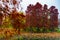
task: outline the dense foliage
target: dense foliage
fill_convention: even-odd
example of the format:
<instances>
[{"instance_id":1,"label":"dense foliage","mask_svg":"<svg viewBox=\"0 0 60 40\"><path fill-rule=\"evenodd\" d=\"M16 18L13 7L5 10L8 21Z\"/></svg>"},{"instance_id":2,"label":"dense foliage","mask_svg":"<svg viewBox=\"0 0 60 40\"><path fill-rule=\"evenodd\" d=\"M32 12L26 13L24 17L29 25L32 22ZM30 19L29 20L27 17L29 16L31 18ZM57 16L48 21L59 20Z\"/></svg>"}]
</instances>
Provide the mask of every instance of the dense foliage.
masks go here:
<instances>
[{"instance_id":1,"label":"dense foliage","mask_svg":"<svg viewBox=\"0 0 60 40\"><path fill-rule=\"evenodd\" d=\"M54 31L55 30L55 28L58 28L58 10L55 8L55 6L52 6L48 9L48 6L46 4L43 6L41 4L38 3L36 5L30 5L27 7L26 15L25 16L23 12L19 12L17 11L18 7L21 1L14 0L14 1L13 0L12 1L11 0L10 1L9 0L8 1L7 0L6 1L4 0L3 1L1 0L1 2L3 2L4 7L2 6L2 3L0 8L0 25L1 27L11 27L17 30L21 31L21 30L24 30L24 31L30 31L30 32L47 32L48 31L50 32L50 31ZM10 5L13 5L13 7L9 7ZM8 5L7 4L5 4L5 2L8 3ZM11 4L11 3L13 3ZM10 5L9 5L10 4ZM21 8L21 7L20 7Z\"/></svg>"},{"instance_id":2,"label":"dense foliage","mask_svg":"<svg viewBox=\"0 0 60 40\"><path fill-rule=\"evenodd\" d=\"M4 37L5 39L4 40L6 39L10 37L16 36L19 36L15 39L18 40L41 40L39 39L44 40L45 40L47 39L45 38L31 38L25 37L27 38L20 36L20 32L24 32L37 33L41 33L54 32L52 31L56 32L54 31L59 32L60 32L60 29L58 27L58 10L54 7L56 6L51 6L48 10L48 6L45 4L43 7L42 5L38 3L34 6L35 5L30 5L28 6L26 11L26 15L24 15L24 12L20 12L21 10L21 7L20 2L23 0L16 1L18 0L0 0L1 4L0 2L0 39L2 39L3 40ZM47 40L48 40L50 39L48 37ZM18 12L19 9L20 11ZM14 38L13 40L15 40ZM12 7L11 8L11 6L12 6ZM11 39L12 38L10 38L10 39Z\"/></svg>"},{"instance_id":3,"label":"dense foliage","mask_svg":"<svg viewBox=\"0 0 60 40\"><path fill-rule=\"evenodd\" d=\"M32 29L32 27L43 28L46 30L47 29L52 30L52 31L56 29L54 28L58 28L58 9L55 8L55 6L51 6L48 10L48 6L46 4L43 6L39 3L38 3L35 5L30 4L27 8L26 13L26 25L27 27L31 27Z\"/></svg>"}]
</instances>

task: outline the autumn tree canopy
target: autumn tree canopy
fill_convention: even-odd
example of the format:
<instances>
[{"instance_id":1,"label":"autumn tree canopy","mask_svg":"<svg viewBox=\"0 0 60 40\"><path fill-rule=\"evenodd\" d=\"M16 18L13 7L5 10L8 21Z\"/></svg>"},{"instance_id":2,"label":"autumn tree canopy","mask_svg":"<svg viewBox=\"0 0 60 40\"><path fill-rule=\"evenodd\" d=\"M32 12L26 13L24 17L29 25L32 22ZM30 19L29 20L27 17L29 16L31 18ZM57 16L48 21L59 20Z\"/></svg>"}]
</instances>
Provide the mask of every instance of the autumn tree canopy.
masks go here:
<instances>
[{"instance_id":1,"label":"autumn tree canopy","mask_svg":"<svg viewBox=\"0 0 60 40\"><path fill-rule=\"evenodd\" d=\"M11 12L11 11L16 9L17 10L21 10L21 5L20 4L22 0L0 0L0 11L1 9L4 13L8 13Z\"/></svg>"},{"instance_id":2,"label":"autumn tree canopy","mask_svg":"<svg viewBox=\"0 0 60 40\"><path fill-rule=\"evenodd\" d=\"M58 14L58 9L54 7L56 6L50 6L52 7L48 8L48 5L44 4L44 6L42 5L38 2L37 1L36 5L34 5L30 4L27 8L26 13L26 26L30 27L28 26L35 27L40 27L49 28L53 28L58 27L58 16L59 12Z\"/></svg>"},{"instance_id":3,"label":"autumn tree canopy","mask_svg":"<svg viewBox=\"0 0 60 40\"><path fill-rule=\"evenodd\" d=\"M18 10L21 11L21 4L19 4L23 1L21 0L0 0L0 26L2 24L3 18L5 18L4 21L8 15L12 13L11 12L15 11L18 12Z\"/></svg>"}]
</instances>

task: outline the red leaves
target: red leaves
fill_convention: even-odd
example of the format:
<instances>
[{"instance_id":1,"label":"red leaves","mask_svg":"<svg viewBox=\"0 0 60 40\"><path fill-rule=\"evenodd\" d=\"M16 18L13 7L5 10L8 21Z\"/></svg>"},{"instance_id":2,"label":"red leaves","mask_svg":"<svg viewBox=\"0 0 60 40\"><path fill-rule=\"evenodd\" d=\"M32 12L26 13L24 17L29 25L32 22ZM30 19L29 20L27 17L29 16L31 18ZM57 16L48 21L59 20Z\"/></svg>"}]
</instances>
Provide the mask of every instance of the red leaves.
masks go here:
<instances>
[{"instance_id":1,"label":"red leaves","mask_svg":"<svg viewBox=\"0 0 60 40\"><path fill-rule=\"evenodd\" d=\"M26 25L22 23L25 17L24 15L20 13L20 14L17 12L12 13L14 12L12 12L10 16L11 22L14 28L17 29L24 28L24 25Z\"/></svg>"},{"instance_id":2,"label":"red leaves","mask_svg":"<svg viewBox=\"0 0 60 40\"><path fill-rule=\"evenodd\" d=\"M3 14L1 12L0 14L0 27L2 24L3 18Z\"/></svg>"},{"instance_id":3,"label":"red leaves","mask_svg":"<svg viewBox=\"0 0 60 40\"><path fill-rule=\"evenodd\" d=\"M42 5L38 3L37 4L32 6L31 4L27 7L26 18L26 24L30 24L26 26L36 26L43 27L43 26L47 28L50 28L51 24L53 24L53 26L56 25L58 27L57 23L58 24L57 20L58 22L58 11L59 10L55 9L55 6L51 6L49 10L47 7L49 7L45 4L43 8ZM48 16L50 16L50 19L48 19ZM42 16L41 17L41 15L42 15Z\"/></svg>"}]
</instances>

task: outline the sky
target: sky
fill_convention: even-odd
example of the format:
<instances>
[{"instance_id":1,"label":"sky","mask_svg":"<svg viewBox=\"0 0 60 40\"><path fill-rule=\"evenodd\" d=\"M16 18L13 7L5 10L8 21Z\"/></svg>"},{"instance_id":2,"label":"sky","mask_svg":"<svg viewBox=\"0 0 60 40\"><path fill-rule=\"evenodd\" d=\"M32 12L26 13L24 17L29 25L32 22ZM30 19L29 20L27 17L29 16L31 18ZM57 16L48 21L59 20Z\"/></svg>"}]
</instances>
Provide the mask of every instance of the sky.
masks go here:
<instances>
[{"instance_id":1,"label":"sky","mask_svg":"<svg viewBox=\"0 0 60 40\"><path fill-rule=\"evenodd\" d=\"M59 6L60 0L22 0L21 5L23 9L21 10L25 12L25 10L26 10L28 5L31 4L35 5L37 2L38 2L43 5L46 4L48 5L48 8L52 6L56 6L57 10L58 8L59 13L58 17L60 20L60 4Z\"/></svg>"}]
</instances>

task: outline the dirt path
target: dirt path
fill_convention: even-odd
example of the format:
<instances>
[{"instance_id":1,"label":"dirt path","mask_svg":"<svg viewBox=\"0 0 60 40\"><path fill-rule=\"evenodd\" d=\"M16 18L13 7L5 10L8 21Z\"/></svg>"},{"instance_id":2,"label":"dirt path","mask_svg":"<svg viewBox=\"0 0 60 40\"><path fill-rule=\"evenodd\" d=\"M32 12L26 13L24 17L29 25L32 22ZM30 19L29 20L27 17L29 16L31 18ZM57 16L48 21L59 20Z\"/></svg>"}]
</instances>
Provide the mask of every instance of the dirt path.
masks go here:
<instances>
[{"instance_id":1,"label":"dirt path","mask_svg":"<svg viewBox=\"0 0 60 40\"><path fill-rule=\"evenodd\" d=\"M53 32L51 33L21 33L21 35L23 35L27 37L51 37L55 38L56 37L60 37L60 33Z\"/></svg>"}]
</instances>

